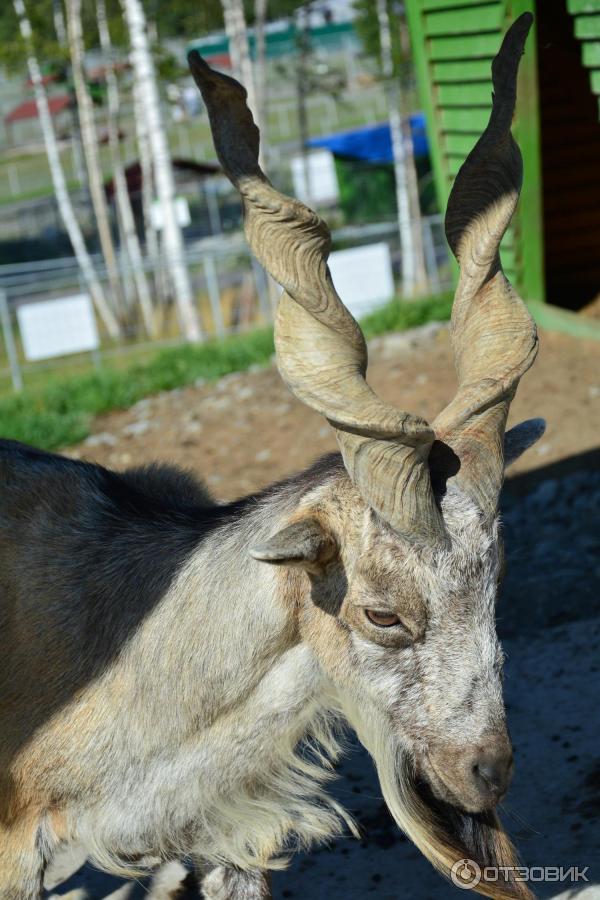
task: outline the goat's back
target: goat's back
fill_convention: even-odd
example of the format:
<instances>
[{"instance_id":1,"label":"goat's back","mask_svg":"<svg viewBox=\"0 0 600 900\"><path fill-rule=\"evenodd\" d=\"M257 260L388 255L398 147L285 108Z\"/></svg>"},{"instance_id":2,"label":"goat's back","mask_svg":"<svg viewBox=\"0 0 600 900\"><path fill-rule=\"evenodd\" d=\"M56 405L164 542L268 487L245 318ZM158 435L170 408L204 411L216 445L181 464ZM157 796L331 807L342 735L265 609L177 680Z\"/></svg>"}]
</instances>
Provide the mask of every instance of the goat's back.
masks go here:
<instances>
[{"instance_id":1,"label":"goat's back","mask_svg":"<svg viewBox=\"0 0 600 900\"><path fill-rule=\"evenodd\" d=\"M227 513L212 502L205 489L189 475L169 467L153 466L117 474L99 466L43 452L12 441L0 441L0 735L0 767L7 752L9 756L49 717L110 664L144 618L165 593L177 571L202 540Z\"/></svg>"}]
</instances>

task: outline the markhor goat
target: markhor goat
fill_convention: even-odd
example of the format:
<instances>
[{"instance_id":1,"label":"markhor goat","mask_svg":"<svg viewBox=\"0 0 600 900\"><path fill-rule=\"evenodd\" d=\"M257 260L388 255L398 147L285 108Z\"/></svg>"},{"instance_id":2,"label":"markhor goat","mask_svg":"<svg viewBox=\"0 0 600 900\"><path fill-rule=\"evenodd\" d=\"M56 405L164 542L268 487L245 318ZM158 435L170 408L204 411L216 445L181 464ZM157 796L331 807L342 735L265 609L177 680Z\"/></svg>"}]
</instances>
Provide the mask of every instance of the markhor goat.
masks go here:
<instances>
[{"instance_id":1,"label":"markhor goat","mask_svg":"<svg viewBox=\"0 0 600 900\"><path fill-rule=\"evenodd\" d=\"M268 898L268 872L295 845L326 839L352 822L323 789L341 720L351 723L374 759L387 805L398 824L443 874L464 856L480 864L510 867L517 857L493 810L508 788L513 766L501 689L502 653L495 631L495 598L504 563L496 509L505 466L538 438L543 427L536 420L504 433L508 409L521 376L535 359L537 340L533 321L503 275L497 250L517 202L522 160L510 133L518 64L532 17L524 15L513 24L493 65L494 99L489 125L456 179L447 211L447 236L461 267L451 326L459 381L456 397L433 424L381 402L367 385L364 337L334 290L326 264L330 238L325 224L301 203L278 194L258 167L258 139L241 86L191 55L190 66L203 94L222 166L242 195L248 240L257 257L284 287L277 314L276 339L279 371L296 395L325 416L334 428L342 453L324 458L306 472L237 502L219 506L191 477L165 467L135 469L119 474L5 441L0 452L0 892L2 900L38 899L45 867L61 842L81 841L97 866L130 874L184 854L198 865L206 898ZM530 896L524 886L509 877L476 888L492 898Z\"/></svg>"}]
</instances>

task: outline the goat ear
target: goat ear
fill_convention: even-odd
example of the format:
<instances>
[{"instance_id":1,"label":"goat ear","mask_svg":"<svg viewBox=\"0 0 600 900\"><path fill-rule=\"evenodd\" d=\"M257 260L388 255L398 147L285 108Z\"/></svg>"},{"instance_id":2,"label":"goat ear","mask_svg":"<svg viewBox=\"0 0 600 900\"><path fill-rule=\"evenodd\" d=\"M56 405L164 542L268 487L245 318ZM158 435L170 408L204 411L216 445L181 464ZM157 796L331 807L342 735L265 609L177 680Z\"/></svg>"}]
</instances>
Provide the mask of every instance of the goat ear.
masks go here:
<instances>
[{"instance_id":1,"label":"goat ear","mask_svg":"<svg viewBox=\"0 0 600 900\"><path fill-rule=\"evenodd\" d=\"M504 442L504 464L506 468L519 458L521 455L541 438L545 432L546 426L545 420L541 418L536 418L525 421L514 427L505 433Z\"/></svg>"},{"instance_id":2,"label":"goat ear","mask_svg":"<svg viewBox=\"0 0 600 900\"><path fill-rule=\"evenodd\" d=\"M294 566L303 568L312 573L319 573L325 564L335 555L336 547L333 538L327 533L316 519L306 518L292 523L275 534L264 543L250 549L250 555L257 560L283 566Z\"/></svg>"}]
</instances>

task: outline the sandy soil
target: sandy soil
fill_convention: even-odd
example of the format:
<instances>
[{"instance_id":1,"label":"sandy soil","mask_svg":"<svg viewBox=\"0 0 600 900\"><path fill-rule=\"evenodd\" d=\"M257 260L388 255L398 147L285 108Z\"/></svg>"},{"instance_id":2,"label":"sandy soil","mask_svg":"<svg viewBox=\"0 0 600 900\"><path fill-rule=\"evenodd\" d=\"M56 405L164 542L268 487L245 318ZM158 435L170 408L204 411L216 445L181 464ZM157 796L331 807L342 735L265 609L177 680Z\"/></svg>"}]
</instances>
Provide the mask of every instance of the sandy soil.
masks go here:
<instances>
[{"instance_id":1,"label":"sandy soil","mask_svg":"<svg viewBox=\"0 0 600 900\"><path fill-rule=\"evenodd\" d=\"M307 409L290 394L273 366L269 368L228 376L217 383L191 386L141 401L129 410L102 416L95 422L93 435L69 453L118 469L159 459L192 469L203 477L216 498L229 499L247 493L303 467L319 455L336 447L332 431L319 415ZM600 344L559 334L543 333L538 361L523 380L511 411L511 423L535 416L546 417L549 427L543 440L514 467L513 474L570 457L597 446L600 423ZM383 336L370 343L369 382L384 399L431 421L453 396L456 384L447 327L434 325L405 334Z\"/></svg>"}]
</instances>

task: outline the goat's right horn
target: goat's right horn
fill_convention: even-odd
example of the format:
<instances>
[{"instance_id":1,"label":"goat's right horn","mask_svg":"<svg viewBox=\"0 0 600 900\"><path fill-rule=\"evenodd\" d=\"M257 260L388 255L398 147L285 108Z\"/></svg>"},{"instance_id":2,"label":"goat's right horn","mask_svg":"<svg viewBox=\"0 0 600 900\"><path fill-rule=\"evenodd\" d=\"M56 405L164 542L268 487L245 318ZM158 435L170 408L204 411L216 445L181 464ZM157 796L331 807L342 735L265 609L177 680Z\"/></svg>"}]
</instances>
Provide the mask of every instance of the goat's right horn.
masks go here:
<instances>
[{"instance_id":1,"label":"goat's right horn","mask_svg":"<svg viewBox=\"0 0 600 900\"><path fill-rule=\"evenodd\" d=\"M504 470L503 447L504 431L509 407L521 377L534 361L538 344L535 324L527 308L505 277L499 255L499 246L517 204L522 178L522 161L519 149L511 134L511 122L515 106L518 64L534 17L525 12L512 24L492 65L494 91L492 111L488 125L458 173L449 199L446 217L446 232L449 243L460 265L460 275L452 313L452 340L459 384L455 398L434 421L437 438L450 446L461 462L456 481L478 504L487 520L495 516Z\"/></svg>"},{"instance_id":2,"label":"goat's right horn","mask_svg":"<svg viewBox=\"0 0 600 900\"><path fill-rule=\"evenodd\" d=\"M367 503L398 533L410 540L426 544L446 543L446 529L432 489L428 464L429 453L434 440L434 433L424 419L402 412L380 400L366 383L367 352L363 334L335 291L327 265L331 237L325 223L305 205L278 192L265 177L258 165L259 134L246 103L246 91L237 81L210 68L194 50L187 58L208 110L215 147L224 171L241 194L244 211L245 232L251 249L269 273L285 288L276 314L275 335L278 366L284 380L299 398L325 416L334 428L347 471Z\"/></svg>"}]
</instances>

